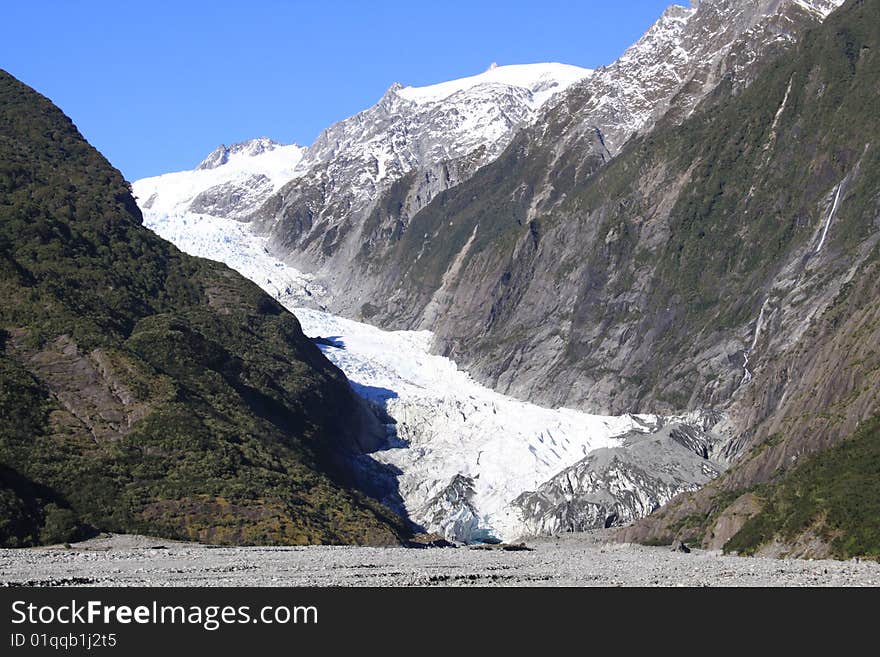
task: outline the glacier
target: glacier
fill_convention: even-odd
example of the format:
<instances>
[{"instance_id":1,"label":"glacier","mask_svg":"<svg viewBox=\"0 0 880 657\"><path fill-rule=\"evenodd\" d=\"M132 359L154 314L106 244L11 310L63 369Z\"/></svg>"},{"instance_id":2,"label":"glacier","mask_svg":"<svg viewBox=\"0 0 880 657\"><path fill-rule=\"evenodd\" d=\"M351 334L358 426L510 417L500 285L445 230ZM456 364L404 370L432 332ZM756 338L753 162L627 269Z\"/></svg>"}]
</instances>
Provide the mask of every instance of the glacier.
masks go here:
<instances>
[{"instance_id":1,"label":"glacier","mask_svg":"<svg viewBox=\"0 0 880 657\"><path fill-rule=\"evenodd\" d=\"M314 286L312 277L282 262L269 251L265 238L252 232L248 223L193 213L167 214L144 208L145 225L191 255L220 260L253 281L291 310L325 355L346 374L355 392L365 400L386 428L385 447L368 455L372 460L399 473L396 481L407 517L424 529L461 542L510 540L548 522L528 516L518 498L535 490L598 450L626 449L635 435L652 435L671 421L654 415L602 416L565 408L551 409L512 398L478 384L452 360L431 353L431 331L388 331L321 311L322 288ZM681 479L676 486L665 485L659 499L649 480L634 494L651 510L676 493L695 488L717 474L718 468L706 468L704 477Z\"/></svg>"}]
</instances>

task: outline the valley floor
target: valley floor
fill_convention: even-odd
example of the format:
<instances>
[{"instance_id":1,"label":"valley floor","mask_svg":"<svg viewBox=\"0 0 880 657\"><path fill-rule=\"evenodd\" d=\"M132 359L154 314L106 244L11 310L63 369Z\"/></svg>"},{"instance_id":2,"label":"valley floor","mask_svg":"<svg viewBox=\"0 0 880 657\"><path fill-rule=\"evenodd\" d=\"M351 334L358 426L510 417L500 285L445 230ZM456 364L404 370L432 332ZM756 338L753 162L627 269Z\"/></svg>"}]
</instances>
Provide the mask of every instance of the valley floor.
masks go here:
<instances>
[{"instance_id":1,"label":"valley floor","mask_svg":"<svg viewBox=\"0 0 880 657\"><path fill-rule=\"evenodd\" d=\"M607 543L603 531L528 540L529 551L461 547L440 549L336 547L325 546L220 548L137 536L112 536L63 547L0 550L0 586L18 585L43 586L89 585L102 586L623 586L880 586L880 563L868 561L786 560L724 556L718 552L695 550L689 554L672 552L669 548Z\"/></svg>"}]
</instances>

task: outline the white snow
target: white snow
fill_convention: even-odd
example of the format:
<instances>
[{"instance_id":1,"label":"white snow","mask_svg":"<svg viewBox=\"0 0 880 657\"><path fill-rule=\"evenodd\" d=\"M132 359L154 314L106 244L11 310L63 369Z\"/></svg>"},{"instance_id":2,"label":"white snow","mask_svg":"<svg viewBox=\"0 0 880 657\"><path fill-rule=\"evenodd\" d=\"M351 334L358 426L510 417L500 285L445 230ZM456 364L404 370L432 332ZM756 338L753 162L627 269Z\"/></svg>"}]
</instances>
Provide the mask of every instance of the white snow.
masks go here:
<instances>
[{"instance_id":1,"label":"white snow","mask_svg":"<svg viewBox=\"0 0 880 657\"><path fill-rule=\"evenodd\" d=\"M295 144L291 144L264 151L256 155L249 155L246 151L230 153L228 162L215 168L175 172L138 180L133 185L134 194L143 210L147 206L154 211L162 213L183 212L199 193L221 184L240 181L253 176L265 176L272 183L272 191L276 191L286 183L304 172L300 164L307 149Z\"/></svg>"},{"instance_id":2,"label":"white snow","mask_svg":"<svg viewBox=\"0 0 880 657\"><path fill-rule=\"evenodd\" d=\"M792 0L793 3L800 6L807 11L823 19L832 11L841 5L844 0Z\"/></svg>"},{"instance_id":3,"label":"white snow","mask_svg":"<svg viewBox=\"0 0 880 657\"><path fill-rule=\"evenodd\" d=\"M503 85L528 90L532 95L534 108L540 107L555 94L592 74L593 70L559 63L530 64L498 66L493 64L490 68L481 74L421 87L404 87L397 90L397 95L418 104L435 103L442 101L457 93L470 90L483 85Z\"/></svg>"},{"instance_id":4,"label":"white snow","mask_svg":"<svg viewBox=\"0 0 880 657\"><path fill-rule=\"evenodd\" d=\"M252 233L248 224L229 219L192 213L168 214L144 209L145 225L159 235L191 255L223 262L257 284L265 291L285 305L303 304L307 300L320 304L321 297L325 294L324 288L314 282L313 277L283 263L269 254L265 238Z\"/></svg>"}]
</instances>

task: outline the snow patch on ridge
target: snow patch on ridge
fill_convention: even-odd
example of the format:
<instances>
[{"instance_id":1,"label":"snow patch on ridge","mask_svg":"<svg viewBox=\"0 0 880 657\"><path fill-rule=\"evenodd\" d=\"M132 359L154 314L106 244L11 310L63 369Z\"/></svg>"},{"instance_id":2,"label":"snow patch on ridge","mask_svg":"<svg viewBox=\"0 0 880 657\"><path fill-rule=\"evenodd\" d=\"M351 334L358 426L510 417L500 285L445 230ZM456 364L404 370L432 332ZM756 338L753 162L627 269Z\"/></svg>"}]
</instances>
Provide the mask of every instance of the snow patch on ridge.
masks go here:
<instances>
[{"instance_id":1,"label":"snow patch on ridge","mask_svg":"<svg viewBox=\"0 0 880 657\"><path fill-rule=\"evenodd\" d=\"M555 94L561 92L573 84L591 75L593 70L559 63L531 64L498 66L493 64L489 69L481 74L421 87L402 87L395 90L396 95L419 104L437 103L450 97L457 93L470 90L483 85L502 85L527 89L532 95L532 108L540 107Z\"/></svg>"},{"instance_id":2,"label":"snow patch on ridge","mask_svg":"<svg viewBox=\"0 0 880 657\"><path fill-rule=\"evenodd\" d=\"M245 148L246 145L270 140L260 139L227 148L222 147L213 153L195 170L175 172L138 180L133 183L133 192L143 210L170 214L184 212L199 194L209 189L230 183L236 183L263 176L269 181L269 193L276 191L286 183L304 173L304 169L301 165L306 149L297 145L279 145L269 148ZM215 155L225 148L225 155ZM212 160L212 165L204 166L208 160Z\"/></svg>"}]
</instances>

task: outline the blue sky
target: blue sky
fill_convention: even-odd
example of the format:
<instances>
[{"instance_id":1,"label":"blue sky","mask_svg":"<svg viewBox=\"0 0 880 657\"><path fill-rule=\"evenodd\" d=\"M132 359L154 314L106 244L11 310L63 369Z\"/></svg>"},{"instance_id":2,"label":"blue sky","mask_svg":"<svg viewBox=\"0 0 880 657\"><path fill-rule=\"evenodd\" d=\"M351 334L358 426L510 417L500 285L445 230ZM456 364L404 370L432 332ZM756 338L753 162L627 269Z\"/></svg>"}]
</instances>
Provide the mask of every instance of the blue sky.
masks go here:
<instances>
[{"instance_id":1,"label":"blue sky","mask_svg":"<svg viewBox=\"0 0 880 657\"><path fill-rule=\"evenodd\" d=\"M0 66L53 100L74 120L81 131L129 180L192 167L218 145L260 136L307 145L327 126L375 103L391 83L422 85L479 73L490 65L557 61L591 68L611 62L656 20L671 0L491 1L273 1L269 0L148 2L133 0L24 0L5 3L0 29Z\"/></svg>"}]
</instances>

